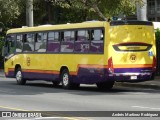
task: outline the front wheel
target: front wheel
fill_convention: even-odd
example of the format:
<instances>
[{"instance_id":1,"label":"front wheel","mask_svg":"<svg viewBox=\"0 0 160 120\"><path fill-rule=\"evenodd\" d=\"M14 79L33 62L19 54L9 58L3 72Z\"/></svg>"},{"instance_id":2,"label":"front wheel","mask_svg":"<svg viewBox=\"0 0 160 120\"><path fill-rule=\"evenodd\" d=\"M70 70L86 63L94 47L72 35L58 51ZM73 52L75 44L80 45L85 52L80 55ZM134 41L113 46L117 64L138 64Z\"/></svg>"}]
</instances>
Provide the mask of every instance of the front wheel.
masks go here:
<instances>
[{"instance_id":1,"label":"front wheel","mask_svg":"<svg viewBox=\"0 0 160 120\"><path fill-rule=\"evenodd\" d=\"M16 80L18 85L25 85L26 83L26 81L23 77L23 75L21 69L22 68L18 68L16 72L16 76L15 74Z\"/></svg>"}]
</instances>

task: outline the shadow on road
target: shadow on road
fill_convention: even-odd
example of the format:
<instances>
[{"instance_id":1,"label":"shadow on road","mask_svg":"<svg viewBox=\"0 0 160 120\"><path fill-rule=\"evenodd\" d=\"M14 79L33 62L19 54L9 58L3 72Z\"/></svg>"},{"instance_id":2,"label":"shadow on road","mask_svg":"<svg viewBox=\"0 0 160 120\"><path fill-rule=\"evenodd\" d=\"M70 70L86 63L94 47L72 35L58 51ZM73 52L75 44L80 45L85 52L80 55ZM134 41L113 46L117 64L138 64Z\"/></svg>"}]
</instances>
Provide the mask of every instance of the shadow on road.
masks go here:
<instances>
[{"instance_id":1,"label":"shadow on road","mask_svg":"<svg viewBox=\"0 0 160 120\"><path fill-rule=\"evenodd\" d=\"M55 87L51 82L40 82L42 81L35 82L29 81L25 84L27 85L17 85L15 81L4 81L0 80L0 95L6 94L19 95L32 95L48 93L53 93L51 94L59 93L63 93L79 95L86 96L103 95L123 95L132 93L136 93L133 95L139 95L139 93L150 93L155 94L160 93L160 90L144 88L129 87L115 86L114 85L113 89L106 91L99 90L96 86L93 85L89 86L85 85L81 85L79 88L72 90L67 90L63 89L61 85Z\"/></svg>"}]
</instances>

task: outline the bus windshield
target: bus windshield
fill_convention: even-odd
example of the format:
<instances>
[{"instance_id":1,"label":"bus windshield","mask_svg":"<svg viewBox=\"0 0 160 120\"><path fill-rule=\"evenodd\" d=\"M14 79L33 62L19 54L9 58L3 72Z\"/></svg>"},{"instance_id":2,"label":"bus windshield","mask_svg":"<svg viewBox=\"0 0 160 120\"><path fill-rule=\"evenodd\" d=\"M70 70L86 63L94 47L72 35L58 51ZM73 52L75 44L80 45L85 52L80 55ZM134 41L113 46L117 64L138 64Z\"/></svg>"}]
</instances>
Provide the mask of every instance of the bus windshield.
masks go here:
<instances>
[{"instance_id":1,"label":"bus windshield","mask_svg":"<svg viewBox=\"0 0 160 120\"><path fill-rule=\"evenodd\" d=\"M5 40L4 52L4 56L8 56L14 53L15 51L15 42L14 37L16 36L12 35L8 35Z\"/></svg>"}]
</instances>

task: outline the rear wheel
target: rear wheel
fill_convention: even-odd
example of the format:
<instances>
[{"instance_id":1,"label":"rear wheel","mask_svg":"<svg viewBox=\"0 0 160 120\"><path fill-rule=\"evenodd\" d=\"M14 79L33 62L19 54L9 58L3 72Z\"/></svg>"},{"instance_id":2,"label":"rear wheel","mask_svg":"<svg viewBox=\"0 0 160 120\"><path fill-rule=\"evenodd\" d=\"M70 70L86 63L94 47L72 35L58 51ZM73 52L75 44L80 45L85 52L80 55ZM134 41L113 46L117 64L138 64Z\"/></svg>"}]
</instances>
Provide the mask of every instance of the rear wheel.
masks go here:
<instances>
[{"instance_id":1,"label":"rear wheel","mask_svg":"<svg viewBox=\"0 0 160 120\"><path fill-rule=\"evenodd\" d=\"M72 83L71 79L70 78L69 71L66 69L64 69L61 74L62 87L65 89L68 89L77 88L81 85L80 84Z\"/></svg>"},{"instance_id":2,"label":"rear wheel","mask_svg":"<svg viewBox=\"0 0 160 120\"><path fill-rule=\"evenodd\" d=\"M113 88L114 82L115 81L108 81L110 82L97 83L97 87L102 90L109 90Z\"/></svg>"},{"instance_id":3,"label":"rear wheel","mask_svg":"<svg viewBox=\"0 0 160 120\"><path fill-rule=\"evenodd\" d=\"M15 74L16 80L18 85L22 85L26 84L26 81L23 77L23 76L20 66L16 71L16 76Z\"/></svg>"}]
</instances>

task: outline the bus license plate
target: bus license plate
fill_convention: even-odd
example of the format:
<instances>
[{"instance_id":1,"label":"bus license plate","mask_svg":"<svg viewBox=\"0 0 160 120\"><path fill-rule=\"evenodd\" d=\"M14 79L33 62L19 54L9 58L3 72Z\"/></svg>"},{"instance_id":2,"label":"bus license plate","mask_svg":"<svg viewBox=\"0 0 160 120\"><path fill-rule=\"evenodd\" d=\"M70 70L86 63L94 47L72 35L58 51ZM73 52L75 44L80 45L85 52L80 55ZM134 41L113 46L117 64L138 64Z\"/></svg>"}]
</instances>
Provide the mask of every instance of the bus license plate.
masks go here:
<instances>
[{"instance_id":1,"label":"bus license plate","mask_svg":"<svg viewBox=\"0 0 160 120\"><path fill-rule=\"evenodd\" d=\"M131 76L131 78L129 79L133 80L137 79L137 76Z\"/></svg>"}]
</instances>

